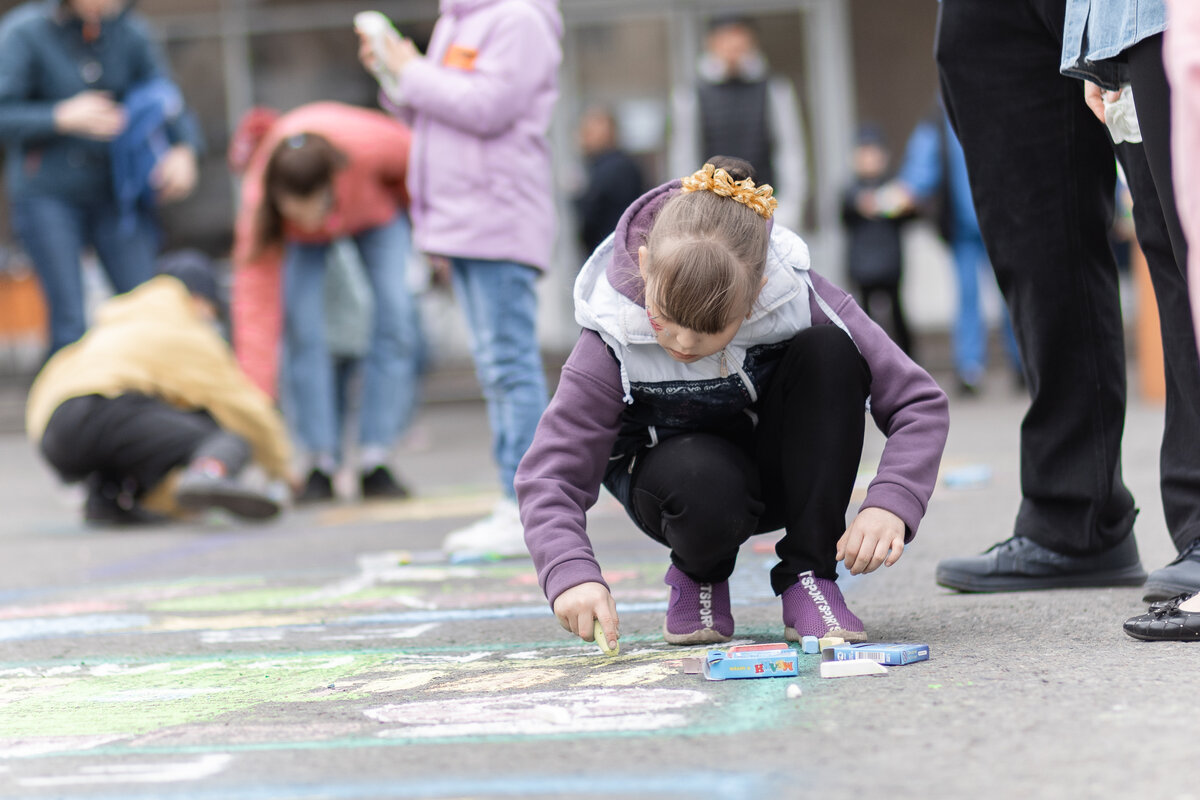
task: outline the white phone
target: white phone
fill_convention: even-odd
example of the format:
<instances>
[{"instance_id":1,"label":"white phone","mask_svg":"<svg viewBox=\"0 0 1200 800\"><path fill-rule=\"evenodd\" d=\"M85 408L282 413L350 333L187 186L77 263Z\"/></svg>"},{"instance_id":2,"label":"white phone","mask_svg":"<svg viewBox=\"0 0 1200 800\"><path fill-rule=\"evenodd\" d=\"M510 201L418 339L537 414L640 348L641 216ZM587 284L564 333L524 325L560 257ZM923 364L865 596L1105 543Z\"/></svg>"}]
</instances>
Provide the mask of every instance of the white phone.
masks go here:
<instances>
[{"instance_id":1,"label":"white phone","mask_svg":"<svg viewBox=\"0 0 1200 800\"><path fill-rule=\"evenodd\" d=\"M385 15L377 11L363 11L354 15L354 27L356 31L367 37L376 59L375 75L385 93L389 96L398 94L399 84L397 76L385 67L383 57L387 40L401 38L399 32Z\"/></svg>"}]
</instances>

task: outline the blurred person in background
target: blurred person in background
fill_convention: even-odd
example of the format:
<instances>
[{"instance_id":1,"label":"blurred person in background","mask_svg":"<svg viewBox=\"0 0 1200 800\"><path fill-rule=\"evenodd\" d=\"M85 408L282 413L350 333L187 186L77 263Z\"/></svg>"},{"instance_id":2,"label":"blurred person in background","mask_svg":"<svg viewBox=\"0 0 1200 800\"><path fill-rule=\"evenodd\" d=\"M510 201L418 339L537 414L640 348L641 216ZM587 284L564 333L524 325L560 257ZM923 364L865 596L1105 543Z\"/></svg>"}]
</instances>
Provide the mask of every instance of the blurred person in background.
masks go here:
<instances>
[{"instance_id":1,"label":"blurred person in background","mask_svg":"<svg viewBox=\"0 0 1200 800\"><path fill-rule=\"evenodd\" d=\"M304 450L306 476L295 497L299 503L334 499L333 477L339 467L341 433L337 376L327 328L325 282L330 251L337 239L351 238L370 284L373 314L363 373L358 459L359 489L363 498L404 498L410 490L396 479L388 463L393 446L411 423L419 393L419 335L415 300L407 285L407 262L412 247L405 185L410 139L409 128L380 112L330 101L304 105L275 119L263 109L247 119L243 137L235 137L235 165L245 162L234 248L233 334L238 357L260 388L275 392L281 333L286 342L288 396L294 408L294 426Z\"/></svg>"},{"instance_id":2,"label":"blurred person in background","mask_svg":"<svg viewBox=\"0 0 1200 800\"><path fill-rule=\"evenodd\" d=\"M602 107L593 107L586 111L580 121L578 135L581 148L586 162L587 173L584 188L574 198L580 241L587 257L614 230L622 214L644 191L643 177L637 162L619 146L617 122L610 110Z\"/></svg>"},{"instance_id":3,"label":"blurred person in background","mask_svg":"<svg viewBox=\"0 0 1200 800\"><path fill-rule=\"evenodd\" d=\"M29 392L26 413L27 434L64 482L86 482L85 522L98 526L126 526L164 522L167 514L221 508L248 519L266 519L279 513L281 493L268 484L245 480L247 466L257 465L282 489L289 473L289 447L284 424L267 397L244 376L216 324L223 305L212 263L199 254L186 252L163 257L160 275L100 305L94 324L81 339L59 350L38 374Z\"/></svg>"},{"instance_id":4,"label":"blurred person in background","mask_svg":"<svg viewBox=\"0 0 1200 800\"><path fill-rule=\"evenodd\" d=\"M954 365L960 397L979 394L987 366L988 327L983 314L980 279L983 274L991 281L991 268L975 212L962 148L939 105L938 110L919 123L910 134L896 184L904 192L906 205L913 209L931 208L938 234L950 248L957 289L957 308L952 332ZM1007 308L1001 304L1003 340L1017 385L1024 386L1019 355Z\"/></svg>"},{"instance_id":5,"label":"blurred person in background","mask_svg":"<svg viewBox=\"0 0 1200 800\"><path fill-rule=\"evenodd\" d=\"M786 77L771 72L752 22L745 16L721 15L711 21L700 60L696 85L673 92L673 123L670 153L671 174L686 175L707 157L718 154L745 159L756 166L759 181L773 186L779 207L774 218L790 230L801 230L808 187L806 144L800 108L793 83Z\"/></svg>"},{"instance_id":6,"label":"blurred person in background","mask_svg":"<svg viewBox=\"0 0 1200 800\"><path fill-rule=\"evenodd\" d=\"M455 558L527 555L513 481L518 464L528 448L548 398L536 329L537 303L535 281L549 265L555 232L554 195L548 130L557 96L563 22L555 0L440 0L440 15L424 56L409 38L389 38L382 53L376 53L367 36L361 41L360 59L371 72L384 71L395 78L395 87L384 100L413 125L413 161L408 178L416 244L450 280L469 327L472 356L487 405L493 456L499 469L501 497L491 515L446 537L442 547Z\"/></svg>"},{"instance_id":7,"label":"blurred person in background","mask_svg":"<svg viewBox=\"0 0 1200 800\"><path fill-rule=\"evenodd\" d=\"M0 23L0 138L5 146L6 178L14 230L34 265L48 305L50 354L80 337L86 328L81 253L85 246L93 246L115 292L126 292L153 275L160 239L154 204L182 199L196 186L199 131L174 87L166 79L166 66L144 23L125 0L39 0L16 7Z\"/></svg>"},{"instance_id":8,"label":"blurred person in background","mask_svg":"<svg viewBox=\"0 0 1200 800\"><path fill-rule=\"evenodd\" d=\"M912 217L912 213L899 205L899 199L887 184L890 157L880 129L873 125L863 125L858 133L853 154L853 180L843 193L842 220L848 236L847 271L855 287L861 306L871 319L888 331L892 339L910 358L914 358L914 348L902 301L903 254L901 234L902 225ZM878 300L886 304L886 311L881 313Z\"/></svg>"}]
</instances>

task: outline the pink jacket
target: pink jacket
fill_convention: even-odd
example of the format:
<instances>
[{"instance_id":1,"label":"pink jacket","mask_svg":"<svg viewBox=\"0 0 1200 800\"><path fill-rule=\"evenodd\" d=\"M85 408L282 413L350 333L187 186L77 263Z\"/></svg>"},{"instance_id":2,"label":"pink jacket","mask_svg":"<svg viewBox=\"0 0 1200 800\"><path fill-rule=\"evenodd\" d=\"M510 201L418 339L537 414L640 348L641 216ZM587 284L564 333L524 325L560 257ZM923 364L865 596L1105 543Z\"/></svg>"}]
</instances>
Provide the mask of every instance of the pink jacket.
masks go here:
<instances>
[{"instance_id":1,"label":"pink jacket","mask_svg":"<svg viewBox=\"0 0 1200 800\"><path fill-rule=\"evenodd\" d=\"M547 134L557 93L557 70L561 60L562 21L555 0L440 0L441 13L425 56L409 64L400 81L400 97L392 98L412 123L413 143L408 183L416 245L423 251L434 255L517 262L543 269L548 268L555 231L551 157Z\"/></svg>"},{"instance_id":2,"label":"pink jacket","mask_svg":"<svg viewBox=\"0 0 1200 800\"><path fill-rule=\"evenodd\" d=\"M348 157L348 163L334 178L336 205L320 232L302 232L285 226L286 240L322 244L388 223L407 206L405 179L410 139L408 128L380 112L329 101L304 105L280 117L262 138L243 176L239 209L235 223L234 264L231 311L233 342L238 361L254 383L273 397L277 394L278 349L282 330L282 253L278 248L256 256L253 251L256 216L262 197L262 181L267 162L278 141L301 132L322 135Z\"/></svg>"}]
</instances>

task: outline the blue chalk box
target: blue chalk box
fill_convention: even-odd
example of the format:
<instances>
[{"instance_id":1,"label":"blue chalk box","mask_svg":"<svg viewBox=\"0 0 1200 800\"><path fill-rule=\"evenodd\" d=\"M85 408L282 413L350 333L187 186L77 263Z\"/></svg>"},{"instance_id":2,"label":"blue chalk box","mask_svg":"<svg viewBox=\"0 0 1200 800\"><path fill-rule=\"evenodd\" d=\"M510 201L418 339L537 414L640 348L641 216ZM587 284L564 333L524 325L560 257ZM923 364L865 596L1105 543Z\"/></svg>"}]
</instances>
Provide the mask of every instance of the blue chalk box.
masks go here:
<instances>
[{"instance_id":1,"label":"blue chalk box","mask_svg":"<svg viewBox=\"0 0 1200 800\"><path fill-rule=\"evenodd\" d=\"M786 643L771 643L767 644L734 646L724 651L718 650L709 650L703 664L703 674L709 680L720 680L745 678L788 677L798 675L798 652Z\"/></svg>"},{"instance_id":2,"label":"blue chalk box","mask_svg":"<svg viewBox=\"0 0 1200 800\"><path fill-rule=\"evenodd\" d=\"M927 660L931 657L928 644L876 643L837 644L832 648L833 660L843 661L848 660L870 660L887 666L898 666Z\"/></svg>"}]
</instances>

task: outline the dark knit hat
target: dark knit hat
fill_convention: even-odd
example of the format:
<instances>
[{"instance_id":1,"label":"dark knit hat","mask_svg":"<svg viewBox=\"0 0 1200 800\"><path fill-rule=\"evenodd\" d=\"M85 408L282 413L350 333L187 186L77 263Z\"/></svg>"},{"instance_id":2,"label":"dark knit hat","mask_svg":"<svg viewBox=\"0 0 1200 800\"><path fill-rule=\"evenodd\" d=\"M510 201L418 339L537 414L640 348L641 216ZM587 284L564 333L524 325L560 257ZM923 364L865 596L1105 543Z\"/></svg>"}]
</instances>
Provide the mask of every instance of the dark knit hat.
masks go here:
<instances>
[{"instance_id":1,"label":"dark knit hat","mask_svg":"<svg viewBox=\"0 0 1200 800\"><path fill-rule=\"evenodd\" d=\"M217 272L212 260L204 254L196 250L187 249L171 252L161 257L157 263L158 273L171 276L182 282L191 294L201 297L212 303L220 315L224 316L225 307L217 277Z\"/></svg>"}]
</instances>

